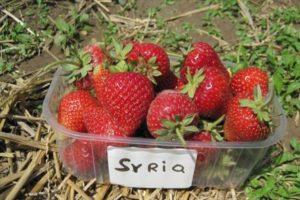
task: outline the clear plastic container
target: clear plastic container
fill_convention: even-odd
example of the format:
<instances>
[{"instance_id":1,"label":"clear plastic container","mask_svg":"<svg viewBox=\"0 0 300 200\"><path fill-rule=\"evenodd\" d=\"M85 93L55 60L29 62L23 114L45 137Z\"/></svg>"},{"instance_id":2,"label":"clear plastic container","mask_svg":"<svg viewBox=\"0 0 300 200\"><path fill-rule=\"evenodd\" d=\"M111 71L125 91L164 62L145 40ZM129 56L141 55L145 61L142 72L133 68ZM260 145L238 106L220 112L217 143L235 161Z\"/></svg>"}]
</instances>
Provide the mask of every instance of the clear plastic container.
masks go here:
<instances>
[{"instance_id":1,"label":"clear plastic container","mask_svg":"<svg viewBox=\"0 0 300 200\"><path fill-rule=\"evenodd\" d=\"M169 149L176 148L182 148L181 144L177 142L158 141L150 138L140 138L136 137L132 138L111 137L75 132L67 129L57 122L57 110L61 97L69 91L70 87L62 75L63 71L59 68L55 74L43 104L43 116L57 134L57 142L61 159L66 169L79 178L85 180L96 178L99 183L109 183L109 177L108 164L106 151L108 146L130 147L153 148L152 147ZM274 145L283 137L287 125L287 121L277 97L273 97L272 102L272 112L274 128L272 133L266 140L254 142L200 142L194 141L188 142L188 148L197 150L205 156L204 160L199 153L193 177L192 185L202 187L212 187L223 188L236 187L242 185L258 162L262 160L270 146ZM78 140L83 141L90 152L92 152L92 157L87 157L85 162L93 166L89 170L84 171L79 168L82 163L76 163L75 158L79 156L77 151L71 152L73 159L67 161L63 159L63 153L68 146Z\"/></svg>"}]
</instances>

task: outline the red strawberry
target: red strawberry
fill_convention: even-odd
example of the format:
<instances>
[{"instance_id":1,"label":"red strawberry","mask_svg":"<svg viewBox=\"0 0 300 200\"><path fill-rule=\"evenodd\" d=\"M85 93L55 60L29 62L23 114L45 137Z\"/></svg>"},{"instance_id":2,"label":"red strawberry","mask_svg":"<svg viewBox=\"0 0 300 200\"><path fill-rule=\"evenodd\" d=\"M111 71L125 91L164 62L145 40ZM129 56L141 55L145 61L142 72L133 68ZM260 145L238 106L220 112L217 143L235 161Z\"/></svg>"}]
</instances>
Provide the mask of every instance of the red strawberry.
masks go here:
<instances>
[{"instance_id":1,"label":"red strawberry","mask_svg":"<svg viewBox=\"0 0 300 200\"><path fill-rule=\"evenodd\" d=\"M84 116L84 123L89 133L94 134L108 136L115 136L126 137L127 135L122 131L120 126L119 125L108 112L105 108L97 106L93 106L86 109L83 118ZM103 142L97 141L94 146L95 148L95 154L96 154L98 158L104 159L106 156L107 145L117 146L121 146L120 145L119 143L109 142ZM122 147L125 144L121 144Z\"/></svg>"},{"instance_id":2,"label":"red strawberry","mask_svg":"<svg viewBox=\"0 0 300 200\"><path fill-rule=\"evenodd\" d=\"M95 45L90 45L85 47L84 51L79 51L77 57L73 58L73 63L75 64L70 64L65 66L64 69L69 72L69 76L68 77L70 81L70 82L74 82L77 88L87 90L91 88L92 84L91 76L95 67L99 65L103 65L106 60L107 60L107 56L104 53L104 52L99 46Z\"/></svg>"},{"instance_id":3,"label":"red strawberry","mask_svg":"<svg viewBox=\"0 0 300 200\"><path fill-rule=\"evenodd\" d=\"M224 74L219 68L209 67L204 67L197 71L193 77L188 70L187 79L188 83L180 90L184 93L188 93L189 97L192 98L197 106L199 114L202 117L208 118L215 119L226 113L227 103L231 97L231 93L229 84L228 80Z\"/></svg>"},{"instance_id":4,"label":"red strawberry","mask_svg":"<svg viewBox=\"0 0 300 200\"><path fill-rule=\"evenodd\" d=\"M203 142L209 142L213 141L211 134L209 131L204 131L204 130L202 131L197 133L188 138L189 140ZM196 148L198 154L197 159L197 160L203 162L201 161L207 160L205 159L211 155L209 155L212 151L212 149L206 148Z\"/></svg>"},{"instance_id":5,"label":"red strawberry","mask_svg":"<svg viewBox=\"0 0 300 200\"><path fill-rule=\"evenodd\" d=\"M95 67L103 64L106 58L106 56L101 48L97 45L89 45L85 47L84 51L89 53L91 56L91 63L93 67ZM91 77L92 71L90 71L87 76L86 76L75 82L77 88L82 89L90 89L92 85L92 82Z\"/></svg>"},{"instance_id":6,"label":"red strawberry","mask_svg":"<svg viewBox=\"0 0 300 200\"><path fill-rule=\"evenodd\" d=\"M77 140L76 141L72 143L65 148L62 153L62 158L65 165L73 171L73 172L78 173L81 175L89 173L93 173L95 171L94 166L94 162L96 158L94 154L93 148L93 144L89 141Z\"/></svg>"},{"instance_id":7,"label":"red strawberry","mask_svg":"<svg viewBox=\"0 0 300 200\"><path fill-rule=\"evenodd\" d=\"M102 103L102 95L104 91L106 78L108 77L110 73L108 69L105 69L103 65L98 65L95 69L92 75L91 74L92 80L92 84L96 94L96 96L100 104Z\"/></svg>"},{"instance_id":8,"label":"red strawberry","mask_svg":"<svg viewBox=\"0 0 300 200\"><path fill-rule=\"evenodd\" d=\"M247 68L246 68L239 71L232 77L231 84L232 91L234 95L238 95L241 94L246 95L253 94L253 89L254 91L255 86L259 85L261 88L263 95L266 96L268 92L268 74L264 71L256 67L252 66Z\"/></svg>"},{"instance_id":9,"label":"red strawberry","mask_svg":"<svg viewBox=\"0 0 300 200\"><path fill-rule=\"evenodd\" d=\"M96 106L97 104L96 100L92 97L88 91L81 90L77 90L69 93L63 97L60 103L58 110L58 122L63 125L67 128L71 130L81 132L85 132L86 130L83 121L83 116L84 108L91 106Z\"/></svg>"},{"instance_id":10,"label":"red strawberry","mask_svg":"<svg viewBox=\"0 0 300 200\"><path fill-rule=\"evenodd\" d=\"M176 84L176 89L178 90L182 90L184 88L185 84L180 78L178 78Z\"/></svg>"},{"instance_id":11,"label":"red strawberry","mask_svg":"<svg viewBox=\"0 0 300 200\"><path fill-rule=\"evenodd\" d=\"M188 67L189 69L191 74L193 75L200 69L204 67L211 68L219 68L226 78L228 82L230 77L227 70L223 64L222 63L219 57L212 47L208 44L203 42L198 42L193 44L194 49L189 52L186 56L183 66L180 71L181 78L185 83L187 82L186 77Z\"/></svg>"},{"instance_id":12,"label":"red strawberry","mask_svg":"<svg viewBox=\"0 0 300 200\"><path fill-rule=\"evenodd\" d=\"M84 48L84 50L89 53L90 53L91 57L91 64L95 67L101 64L103 64L103 63L107 58L103 50L97 45L89 45Z\"/></svg>"},{"instance_id":13,"label":"red strawberry","mask_svg":"<svg viewBox=\"0 0 300 200\"><path fill-rule=\"evenodd\" d=\"M211 142L216 140L218 141L223 139L218 132L219 131L215 128L222 122L223 122L225 116L223 115L215 121L214 122L210 122L202 120L203 126L203 130L196 134L192 135L189 139L190 140L204 142ZM213 148L197 148L198 155L197 160L202 162L198 163L203 165L203 161L207 161L214 156L214 154L216 150Z\"/></svg>"},{"instance_id":14,"label":"red strawberry","mask_svg":"<svg viewBox=\"0 0 300 200\"><path fill-rule=\"evenodd\" d=\"M154 92L153 87L151 83L146 77L141 74L133 72L124 72L118 73L110 74L107 78L105 82L105 87L102 94L102 104L116 121L122 130L126 135L132 135L146 117L149 106L154 97Z\"/></svg>"},{"instance_id":15,"label":"red strawberry","mask_svg":"<svg viewBox=\"0 0 300 200\"><path fill-rule=\"evenodd\" d=\"M226 140L231 141L253 141L265 139L269 133L269 129L267 123L270 119L269 120L268 112L266 106L266 102L264 102L261 92L257 92L261 94L254 96L254 100L248 99L243 99L244 97L237 96L232 99L229 104L224 126L224 135Z\"/></svg>"},{"instance_id":16,"label":"red strawberry","mask_svg":"<svg viewBox=\"0 0 300 200\"><path fill-rule=\"evenodd\" d=\"M169 58L165 50L158 45L157 44L149 43L144 42L144 43L133 42L133 47L131 51L127 55L127 59L128 61L137 65L136 70L143 73L148 76L149 79L155 83L156 81L159 86L169 75L170 73L170 63Z\"/></svg>"},{"instance_id":17,"label":"red strawberry","mask_svg":"<svg viewBox=\"0 0 300 200\"><path fill-rule=\"evenodd\" d=\"M147 123L148 129L152 135L156 138L167 139L167 140L180 139L183 144L185 144L184 139L184 135L194 132L199 130L193 125L197 125L197 107L187 96L183 94L178 91L172 90L165 90L158 94L151 104L147 116Z\"/></svg>"},{"instance_id":18,"label":"red strawberry","mask_svg":"<svg viewBox=\"0 0 300 200\"><path fill-rule=\"evenodd\" d=\"M193 135L189 138L191 140L205 142L210 142L212 141L212 137L210 132L208 131L202 131L198 133Z\"/></svg>"},{"instance_id":19,"label":"red strawberry","mask_svg":"<svg viewBox=\"0 0 300 200\"><path fill-rule=\"evenodd\" d=\"M83 115L84 123L86 128L89 133L102 135L115 136L124 136L123 132L121 131L119 126L118 124L112 117L104 108L97 106L92 106L86 109L85 108L85 113Z\"/></svg>"}]
</instances>

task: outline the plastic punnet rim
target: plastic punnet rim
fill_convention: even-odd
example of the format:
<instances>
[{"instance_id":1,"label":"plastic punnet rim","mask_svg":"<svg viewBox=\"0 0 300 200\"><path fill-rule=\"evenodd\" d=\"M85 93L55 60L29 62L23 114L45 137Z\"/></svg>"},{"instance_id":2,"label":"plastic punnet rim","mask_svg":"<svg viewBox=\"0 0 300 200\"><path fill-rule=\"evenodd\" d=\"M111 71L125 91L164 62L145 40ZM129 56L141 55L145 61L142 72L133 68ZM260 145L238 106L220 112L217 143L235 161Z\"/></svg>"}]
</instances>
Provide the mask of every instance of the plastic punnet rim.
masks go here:
<instances>
[{"instance_id":1,"label":"plastic punnet rim","mask_svg":"<svg viewBox=\"0 0 300 200\"><path fill-rule=\"evenodd\" d=\"M181 143L174 141L158 141L154 139L149 138L145 138L129 137L128 138L113 136L106 136L100 135L75 132L68 129L58 123L56 118L54 114L50 112L49 104L53 94L55 88L62 73L62 69L60 67L55 73L49 89L46 95L45 99L43 103L43 110L42 115L50 126L56 131L74 139L78 139L92 141L99 141L106 142L121 143L135 145L140 145L152 147L155 146L163 148L178 147L182 147ZM273 104L278 109L280 113L279 120L279 126L275 128L275 132L270 135L267 139L261 141L249 142L210 142L188 141L187 143L188 148L236 148L240 149L253 148L266 148L277 143L284 135L286 130L287 124L287 120L281 105L276 96L274 96Z\"/></svg>"}]
</instances>

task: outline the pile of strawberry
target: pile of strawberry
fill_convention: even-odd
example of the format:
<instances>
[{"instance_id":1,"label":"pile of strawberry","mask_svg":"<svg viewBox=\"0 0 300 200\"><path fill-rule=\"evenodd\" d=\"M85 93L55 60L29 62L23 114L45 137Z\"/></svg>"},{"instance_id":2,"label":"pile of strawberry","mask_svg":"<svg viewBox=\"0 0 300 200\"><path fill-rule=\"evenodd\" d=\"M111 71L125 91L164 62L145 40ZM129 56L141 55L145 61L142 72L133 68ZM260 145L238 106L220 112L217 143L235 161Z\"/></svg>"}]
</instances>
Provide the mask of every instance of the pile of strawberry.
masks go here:
<instances>
[{"instance_id":1,"label":"pile of strawberry","mask_svg":"<svg viewBox=\"0 0 300 200\"><path fill-rule=\"evenodd\" d=\"M58 122L71 130L84 133L109 136L134 137L138 129L147 125L147 130L152 137L162 140L178 140L185 146L187 140L207 142L214 141L213 130L217 126L221 127L220 135L227 141L252 141L266 139L270 131L269 125L270 121L266 99L269 80L267 73L256 67L250 67L240 70L232 78L217 54L209 44L202 42L193 43L193 49L186 55L178 77L171 71L169 58L165 50L156 44L141 42L124 42L120 44L114 41L112 46L101 48L96 45L87 46L77 57L71 65L67 65L65 69L68 73L68 80L76 85L76 89L63 97L60 103L58 111ZM98 142L93 149L88 142L77 140L64 149L63 156L68 166L76 166L77 171L85 172L93 166L93 158L105 156L105 145Z\"/></svg>"}]
</instances>

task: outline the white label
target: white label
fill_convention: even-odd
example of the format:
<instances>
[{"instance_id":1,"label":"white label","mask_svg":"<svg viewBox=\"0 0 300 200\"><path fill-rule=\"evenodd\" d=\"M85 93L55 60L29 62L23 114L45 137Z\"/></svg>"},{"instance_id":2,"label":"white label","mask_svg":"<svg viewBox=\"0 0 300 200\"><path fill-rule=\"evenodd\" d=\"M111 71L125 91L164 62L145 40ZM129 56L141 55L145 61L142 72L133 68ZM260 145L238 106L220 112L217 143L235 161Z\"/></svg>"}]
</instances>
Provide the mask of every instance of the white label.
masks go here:
<instances>
[{"instance_id":1,"label":"white label","mask_svg":"<svg viewBox=\"0 0 300 200\"><path fill-rule=\"evenodd\" d=\"M129 187L150 188L187 188L191 186L197 157L197 153L195 150L179 149L146 148L126 147L118 147L108 146L108 160L110 183Z\"/></svg>"}]
</instances>

